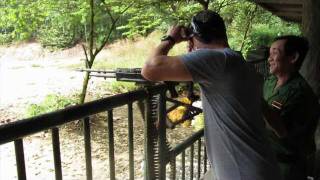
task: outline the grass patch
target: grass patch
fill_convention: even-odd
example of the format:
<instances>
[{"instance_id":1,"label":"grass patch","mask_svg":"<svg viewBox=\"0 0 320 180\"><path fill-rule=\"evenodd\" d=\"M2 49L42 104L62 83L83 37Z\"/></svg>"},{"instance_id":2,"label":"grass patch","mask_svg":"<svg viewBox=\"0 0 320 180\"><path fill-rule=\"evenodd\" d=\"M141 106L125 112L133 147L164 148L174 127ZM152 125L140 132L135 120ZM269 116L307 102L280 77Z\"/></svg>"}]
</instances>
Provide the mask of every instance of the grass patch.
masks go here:
<instances>
[{"instance_id":1,"label":"grass patch","mask_svg":"<svg viewBox=\"0 0 320 180\"><path fill-rule=\"evenodd\" d=\"M64 96L57 94L48 94L41 103L37 104L32 104L27 107L26 113L27 117L31 117L46 113L51 112L56 110L65 108L65 107L77 104L78 98L76 95L70 96Z\"/></svg>"},{"instance_id":2,"label":"grass patch","mask_svg":"<svg viewBox=\"0 0 320 180\"><path fill-rule=\"evenodd\" d=\"M102 69L100 70L106 69L111 70L109 69L124 68L137 68L142 67L151 51L160 43L160 39L165 34L159 31L152 32L148 37L140 37L134 40L124 39L125 40L120 40L108 46L104 51L108 51L101 57L97 57L100 59L96 59L93 65L92 69ZM186 43L185 42L176 45L170 52L170 55L177 55L186 52ZM65 67L69 69L73 69L84 68L84 62L80 62L82 63L73 64Z\"/></svg>"},{"instance_id":3,"label":"grass patch","mask_svg":"<svg viewBox=\"0 0 320 180\"><path fill-rule=\"evenodd\" d=\"M118 41L110 45L104 49L95 61L93 65L92 69L105 70L114 70L118 68L141 68L144 64L151 51L160 43L160 39L165 34L159 31L155 31L147 37L140 37L133 40L127 39ZM114 94L117 93L128 92L126 91L137 89L134 83L118 82L114 82L106 84L106 88ZM172 50L171 50L169 55L177 55L185 53L187 44L186 42L176 44ZM71 69L75 69L84 68L84 60L83 62L66 66L66 68Z\"/></svg>"},{"instance_id":4,"label":"grass patch","mask_svg":"<svg viewBox=\"0 0 320 180\"><path fill-rule=\"evenodd\" d=\"M37 64L32 64L31 67L36 68L37 68L40 67L38 68L43 67L41 65Z\"/></svg>"},{"instance_id":5,"label":"grass patch","mask_svg":"<svg viewBox=\"0 0 320 180\"><path fill-rule=\"evenodd\" d=\"M58 68L63 68L71 70L82 69L84 68L84 63L76 63L76 64L62 65Z\"/></svg>"},{"instance_id":6,"label":"grass patch","mask_svg":"<svg viewBox=\"0 0 320 180\"><path fill-rule=\"evenodd\" d=\"M155 31L145 38L141 37L134 40L122 40L115 43L110 46L110 50L109 57L103 61L108 66L107 64L111 64L115 67L131 68L138 67L142 67L150 53L160 42L160 40L164 33L157 31ZM176 55L185 52L186 48L186 43L180 43L173 48L170 52L170 55ZM103 63L99 63L99 67L103 67Z\"/></svg>"},{"instance_id":7,"label":"grass patch","mask_svg":"<svg viewBox=\"0 0 320 180\"><path fill-rule=\"evenodd\" d=\"M17 69L21 69L25 67L23 66L15 66L10 69L16 70Z\"/></svg>"},{"instance_id":8,"label":"grass patch","mask_svg":"<svg viewBox=\"0 0 320 180\"><path fill-rule=\"evenodd\" d=\"M109 90L111 92L115 94L128 92L130 91L137 90L139 88L135 83L129 82L114 81L112 82L111 82L105 85L105 88Z\"/></svg>"}]
</instances>

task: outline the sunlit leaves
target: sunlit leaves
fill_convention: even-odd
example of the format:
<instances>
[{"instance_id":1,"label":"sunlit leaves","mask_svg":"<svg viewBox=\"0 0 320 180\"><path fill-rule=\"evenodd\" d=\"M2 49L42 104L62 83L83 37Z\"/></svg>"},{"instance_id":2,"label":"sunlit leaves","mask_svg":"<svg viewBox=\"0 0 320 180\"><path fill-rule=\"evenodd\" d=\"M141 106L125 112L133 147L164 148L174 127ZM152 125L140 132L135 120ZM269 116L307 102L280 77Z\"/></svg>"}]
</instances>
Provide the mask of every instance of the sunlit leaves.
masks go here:
<instances>
[{"instance_id":1,"label":"sunlit leaves","mask_svg":"<svg viewBox=\"0 0 320 180\"><path fill-rule=\"evenodd\" d=\"M87 41L89 36L90 28L90 11L89 0L84 0L1 0L0 5L0 43L16 40L18 41L22 40L35 39L39 40L46 46L68 47L79 41ZM94 38L98 43L98 45L102 43L106 34L111 31L112 22L116 21L116 28L110 35L110 41L120 38L135 38L139 36L144 36L155 30L160 30L165 31L171 24L180 24L187 25L194 14L203 8L197 0L95 0L94 18L95 22ZM249 49L264 43L269 43L265 40L280 34L291 33L297 34L301 32L298 27L291 24L285 23L274 16L246 0L210 0L209 9L219 12L224 19L227 27L230 44L234 49L245 52Z\"/></svg>"}]
</instances>

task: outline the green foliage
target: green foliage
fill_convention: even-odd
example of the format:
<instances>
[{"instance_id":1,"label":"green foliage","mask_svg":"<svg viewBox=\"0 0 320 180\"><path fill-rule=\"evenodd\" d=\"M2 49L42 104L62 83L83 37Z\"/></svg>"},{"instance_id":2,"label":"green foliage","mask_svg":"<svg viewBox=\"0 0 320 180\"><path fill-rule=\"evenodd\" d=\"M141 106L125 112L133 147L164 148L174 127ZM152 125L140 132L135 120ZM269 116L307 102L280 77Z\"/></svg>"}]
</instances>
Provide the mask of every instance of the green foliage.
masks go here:
<instances>
[{"instance_id":1,"label":"green foliage","mask_svg":"<svg viewBox=\"0 0 320 180\"><path fill-rule=\"evenodd\" d=\"M257 14L261 13L256 5L252 3L243 0L222 9L221 12L222 16L226 18L227 34L228 32L230 46L234 49L241 51L246 51L247 38L250 35L251 31L251 26L254 22L255 19L254 19Z\"/></svg>"},{"instance_id":2,"label":"green foliage","mask_svg":"<svg viewBox=\"0 0 320 180\"><path fill-rule=\"evenodd\" d=\"M129 19L128 18L128 23L121 26L116 29L121 30L125 31L124 32L123 35L130 38L137 37L137 35L147 35L152 30L161 25L161 19L159 18L155 18L158 16L155 14L150 13L152 14L141 14L141 16L135 16ZM140 13L142 12L137 12Z\"/></svg>"},{"instance_id":3,"label":"green foliage","mask_svg":"<svg viewBox=\"0 0 320 180\"><path fill-rule=\"evenodd\" d=\"M41 6L41 0L32 0L34 1L23 0L19 1L15 0L3 0L0 5L0 34L9 36L10 38L5 39L0 41L4 42L6 41L17 40L19 41L24 40L28 40L35 37L34 36L36 33L38 28L43 20L43 15L44 11L40 8Z\"/></svg>"},{"instance_id":4,"label":"green foliage","mask_svg":"<svg viewBox=\"0 0 320 180\"><path fill-rule=\"evenodd\" d=\"M81 27L83 20L87 13L85 0L61 0L57 1L41 0L4 0L0 5L0 42L6 43L4 42L27 40L37 38L44 43L44 46L48 46L67 47L73 44L79 38L75 32L81 32L83 28Z\"/></svg>"},{"instance_id":5,"label":"green foliage","mask_svg":"<svg viewBox=\"0 0 320 180\"><path fill-rule=\"evenodd\" d=\"M204 119L204 115L205 114L201 113L193 118L195 119L193 120L192 121L192 126L195 131L198 131L204 128L205 124Z\"/></svg>"},{"instance_id":6,"label":"green foliage","mask_svg":"<svg viewBox=\"0 0 320 180\"><path fill-rule=\"evenodd\" d=\"M10 34L2 33L4 34L0 33L0 45L9 44L11 41L12 43L12 38Z\"/></svg>"},{"instance_id":7,"label":"green foliage","mask_svg":"<svg viewBox=\"0 0 320 180\"><path fill-rule=\"evenodd\" d=\"M160 42L159 38L163 35L160 31L155 31L148 36L144 38L142 37L135 40L120 40L108 47L108 56L104 59L97 59L93 66L94 69L106 69L127 68L135 68L142 67L148 55L146 51L146 47L150 48L155 48L158 43ZM177 48L181 46L177 46L173 52L175 52Z\"/></svg>"},{"instance_id":8,"label":"green foliage","mask_svg":"<svg viewBox=\"0 0 320 180\"><path fill-rule=\"evenodd\" d=\"M115 81L111 82L111 83L106 86L108 86L107 89L111 91L111 92L115 94L128 92L131 91L136 90L138 87L134 84L136 83L128 82Z\"/></svg>"},{"instance_id":9,"label":"green foliage","mask_svg":"<svg viewBox=\"0 0 320 180\"><path fill-rule=\"evenodd\" d=\"M47 5L41 4L46 9L46 13L45 20L38 31L37 36L42 45L46 47L63 48L67 47L71 47L77 43L82 37L84 33L84 29L83 28L86 24L86 19L88 15L88 10L87 12L88 7L87 3L82 1L58 1L55 3L48 3Z\"/></svg>"},{"instance_id":10,"label":"green foliage","mask_svg":"<svg viewBox=\"0 0 320 180\"><path fill-rule=\"evenodd\" d=\"M290 25L292 24L277 22L279 23L272 25L274 26L267 24L254 24L252 32L250 36L251 43L251 47L255 47L267 45L268 47L271 44L275 37L287 34L301 35L301 33L298 26Z\"/></svg>"},{"instance_id":11,"label":"green foliage","mask_svg":"<svg viewBox=\"0 0 320 180\"><path fill-rule=\"evenodd\" d=\"M60 48L69 47L80 41L88 42L90 30L90 9L88 0L61 0L57 1L41 0L4 0L0 2L0 43L2 44L14 41L28 40L35 38L41 42L45 46L56 47ZM112 27L112 22L116 21L115 28L117 29L110 34L110 40L108 43L123 37L127 37L131 39L136 39L142 36L146 36L155 30L160 30L164 33L170 25L179 23L185 25L189 23L191 17L203 7L195 0L165 0L161 1L153 0L94 0L95 6L94 12L95 18L95 23L94 40L96 40L96 46L103 43L104 39L109 33ZM240 50L245 54L247 50L259 45L269 43L273 37L282 34L300 34L299 28L295 25L284 22L249 1L243 0L217 0L215 1L210 1L209 8L220 13L225 20L228 31L229 41L232 48Z\"/></svg>"},{"instance_id":12,"label":"green foliage","mask_svg":"<svg viewBox=\"0 0 320 180\"><path fill-rule=\"evenodd\" d=\"M230 5L219 10L221 14L225 20L227 28L229 40L229 44L233 49L241 51L246 56L247 51L253 48L260 46L268 46L273 40L276 36L286 34L301 34L300 30L297 24L290 23L282 21L279 17L274 16L270 13L250 2L242 0L235 1L233 0L229 0Z\"/></svg>"},{"instance_id":13,"label":"green foliage","mask_svg":"<svg viewBox=\"0 0 320 180\"><path fill-rule=\"evenodd\" d=\"M62 48L71 47L74 45L75 45L77 39L75 38L77 34L74 31L74 27L59 27L59 25L49 25L51 26L46 26L41 29L39 35L39 40L44 47L50 47Z\"/></svg>"},{"instance_id":14,"label":"green foliage","mask_svg":"<svg viewBox=\"0 0 320 180\"><path fill-rule=\"evenodd\" d=\"M175 24L187 24L192 16L195 12L201 10L200 5L193 1L192 2L182 1L170 1L168 2L164 1L156 2L145 0L135 4L132 8L125 12L124 21L117 29L123 31L123 36L130 38L134 38L138 36L144 36L150 33L155 30L161 30L165 31L170 25Z\"/></svg>"},{"instance_id":15,"label":"green foliage","mask_svg":"<svg viewBox=\"0 0 320 180\"><path fill-rule=\"evenodd\" d=\"M26 113L28 117L32 117L38 115L54 111L60 109L62 109L68 106L75 105L77 102L75 97L68 97L55 94L49 94L51 95L47 95L41 103L37 104L32 104L27 108L27 112Z\"/></svg>"}]
</instances>

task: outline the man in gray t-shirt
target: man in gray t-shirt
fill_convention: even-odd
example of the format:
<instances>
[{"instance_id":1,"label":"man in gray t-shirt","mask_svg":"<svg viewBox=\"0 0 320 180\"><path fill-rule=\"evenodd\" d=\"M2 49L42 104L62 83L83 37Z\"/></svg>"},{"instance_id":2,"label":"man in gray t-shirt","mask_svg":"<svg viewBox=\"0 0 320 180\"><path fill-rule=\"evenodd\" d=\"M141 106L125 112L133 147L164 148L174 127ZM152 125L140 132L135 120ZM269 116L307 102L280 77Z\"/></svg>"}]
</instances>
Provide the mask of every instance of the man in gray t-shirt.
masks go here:
<instances>
[{"instance_id":1,"label":"man in gray t-shirt","mask_svg":"<svg viewBox=\"0 0 320 180\"><path fill-rule=\"evenodd\" d=\"M281 178L277 164L266 138L265 126L262 117L261 108L262 91L259 77L255 72L243 59L241 55L230 49L228 45L225 26L221 17L216 13L212 11L202 11L192 18L191 27L188 29L178 26L171 29L158 47L152 53L142 70L142 75L147 79L154 81L192 81L200 84L201 90L201 97L205 118L205 136L208 155L211 162L214 168L214 173L218 180L280 180ZM168 52L175 44L188 39L189 53L179 56L167 56Z\"/></svg>"}]
</instances>

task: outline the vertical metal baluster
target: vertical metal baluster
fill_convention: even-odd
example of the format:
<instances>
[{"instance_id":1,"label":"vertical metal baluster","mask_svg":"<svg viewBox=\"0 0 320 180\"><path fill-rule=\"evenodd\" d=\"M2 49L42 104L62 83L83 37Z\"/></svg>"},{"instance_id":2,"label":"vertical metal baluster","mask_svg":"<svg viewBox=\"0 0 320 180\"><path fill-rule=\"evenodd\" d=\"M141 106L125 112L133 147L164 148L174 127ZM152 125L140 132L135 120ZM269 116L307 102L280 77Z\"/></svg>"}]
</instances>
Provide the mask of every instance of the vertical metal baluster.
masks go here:
<instances>
[{"instance_id":1,"label":"vertical metal baluster","mask_svg":"<svg viewBox=\"0 0 320 180\"><path fill-rule=\"evenodd\" d=\"M193 178L193 163L194 149L194 144L192 144L190 148L190 180L194 179Z\"/></svg>"},{"instance_id":2,"label":"vertical metal baluster","mask_svg":"<svg viewBox=\"0 0 320 180\"><path fill-rule=\"evenodd\" d=\"M113 112L114 111L110 110L108 112L108 130L109 146L109 161L110 177L111 180L115 180L115 166L114 149L114 141L113 124Z\"/></svg>"},{"instance_id":3,"label":"vertical metal baluster","mask_svg":"<svg viewBox=\"0 0 320 180\"><path fill-rule=\"evenodd\" d=\"M86 168L86 172L87 180L91 180L93 179L92 170L92 163L91 146L91 136L90 125L90 121L89 117L85 117L83 123L84 132L85 150Z\"/></svg>"},{"instance_id":4,"label":"vertical metal baluster","mask_svg":"<svg viewBox=\"0 0 320 180\"><path fill-rule=\"evenodd\" d=\"M207 157L206 146L204 146L204 173L208 172L207 171Z\"/></svg>"},{"instance_id":5,"label":"vertical metal baluster","mask_svg":"<svg viewBox=\"0 0 320 180\"><path fill-rule=\"evenodd\" d=\"M129 180L133 180L134 178L134 149L133 132L133 112L132 103L131 103L129 104L128 105L128 132L129 150Z\"/></svg>"},{"instance_id":6,"label":"vertical metal baluster","mask_svg":"<svg viewBox=\"0 0 320 180\"><path fill-rule=\"evenodd\" d=\"M182 154L182 163L181 161L182 165L182 180L185 180L185 151L183 151Z\"/></svg>"},{"instance_id":7,"label":"vertical metal baluster","mask_svg":"<svg viewBox=\"0 0 320 180\"><path fill-rule=\"evenodd\" d=\"M150 136L150 125L151 127L150 118L152 117L151 110L151 105L149 97L148 99L146 99L144 103L146 108L144 112L144 118L145 116L144 123L144 159L143 163L144 171L144 180L151 180L153 174L151 163L152 165L152 154L150 153L152 146L151 147L152 141L152 140Z\"/></svg>"},{"instance_id":8,"label":"vertical metal baluster","mask_svg":"<svg viewBox=\"0 0 320 180\"><path fill-rule=\"evenodd\" d=\"M53 154L54 158L55 176L56 180L62 180L62 174L61 159L60 146L59 133L59 129L56 127L55 127L51 129L52 136Z\"/></svg>"},{"instance_id":9,"label":"vertical metal baluster","mask_svg":"<svg viewBox=\"0 0 320 180\"><path fill-rule=\"evenodd\" d=\"M198 141L198 160L197 161L198 165L198 169L197 180L201 179L200 178L201 170L201 137Z\"/></svg>"},{"instance_id":10,"label":"vertical metal baluster","mask_svg":"<svg viewBox=\"0 0 320 180\"><path fill-rule=\"evenodd\" d=\"M164 91L160 93L159 104L159 111L158 109L159 115L158 121L159 123L159 128L158 126L159 135L158 139L159 145L159 179L161 180L165 180L166 178L166 157L167 153L166 146L167 146L166 141L166 103L165 91Z\"/></svg>"},{"instance_id":11,"label":"vertical metal baluster","mask_svg":"<svg viewBox=\"0 0 320 180\"><path fill-rule=\"evenodd\" d=\"M172 180L176 180L176 160L174 155L170 160L170 171L171 169L170 174L170 179Z\"/></svg>"},{"instance_id":12,"label":"vertical metal baluster","mask_svg":"<svg viewBox=\"0 0 320 180\"><path fill-rule=\"evenodd\" d=\"M24 156L23 143L22 139L18 139L14 141L15 151L16 158L17 170L18 180L26 180L25 162Z\"/></svg>"},{"instance_id":13,"label":"vertical metal baluster","mask_svg":"<svg viewBox=\"0 0 320 180\"><path fill-rule=\"evenodd\" d=\"M144 131L144 174L145 180L153 180L158 178L159 173L158 168L159 168L158 163L159 163L158 158L159 158L158 153L158 146L156 141L158 140L158 134L155 123L158 117L157 110L156 108L158 107L155 101L156 101L157 97L153 94L149 94L145 102L146 112L145 110Z\"/></svg>"}]
</instances>

